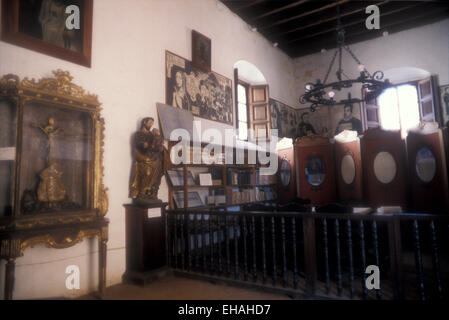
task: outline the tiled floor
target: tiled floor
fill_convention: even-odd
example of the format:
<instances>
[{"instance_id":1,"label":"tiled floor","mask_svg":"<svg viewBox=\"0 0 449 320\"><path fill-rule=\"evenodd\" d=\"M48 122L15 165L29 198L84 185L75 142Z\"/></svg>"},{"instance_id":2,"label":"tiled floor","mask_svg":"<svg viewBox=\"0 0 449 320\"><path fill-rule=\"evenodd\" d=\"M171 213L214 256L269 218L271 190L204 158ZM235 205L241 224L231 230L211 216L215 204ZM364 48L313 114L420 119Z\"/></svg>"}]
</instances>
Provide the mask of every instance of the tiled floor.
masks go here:
<instances>
[{"instance_id":1,"label":"tiled floor","mask_svg":"<svg viewBox=\"0 0 449 320\"><path fill-rule=\"evenodd\" d=\"M289 296L266 293L259 291L240 288L225 285L215 284L206 281L194 280L186 278L173 276L167 276L143 287L124 284L116 285L106 288L103 300L290 300ZM95 295L85 295L78 299L89 300L96 299Z\"/></svg>"}]
</instances>

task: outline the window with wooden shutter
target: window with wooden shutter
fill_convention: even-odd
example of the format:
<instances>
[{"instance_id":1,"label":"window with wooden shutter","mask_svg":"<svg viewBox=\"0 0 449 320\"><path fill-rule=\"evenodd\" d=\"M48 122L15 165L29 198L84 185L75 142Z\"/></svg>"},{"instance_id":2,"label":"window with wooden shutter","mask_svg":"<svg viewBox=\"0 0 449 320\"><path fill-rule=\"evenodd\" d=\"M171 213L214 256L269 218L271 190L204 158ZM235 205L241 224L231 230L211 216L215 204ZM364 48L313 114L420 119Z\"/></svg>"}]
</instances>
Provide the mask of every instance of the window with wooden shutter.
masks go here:
<instances>
[{"instance_id":1,"label":"window with wooden shutter","mask_svg":"<svg viewBox=\"0 0 449 320\"><path fill-rule=\"evenodd\" d=\"M270 139L271 120L269 109L269 96L268 85L259 85L255 86L249 86L249 111L250 127L253 131L253 138L257 139L268 140Z\"/></svg>"},{"instance_id":2,"label":"window with wooden shutter","mask_svg":"<svg viewBox=\"0 0 449 320\"><path fill-rule=\"evenodd\" d=\"M418 82L418 90L419 108L421 121L435 121L436 117L435 116L435 110L433 94L432 81L431 77L425 79Z\"/></svg>"},{"instance_id":3,"label":"window with wooden shutter","mask_svg":"<svg viewBox=\"0 0 449 320\"><path fill-rule=\"evenodd\" d=\"M378 103L377 98L373 98L363 103L363 111L362 115L364 124L364 129L374 128L382 126L381 125L381 121L379 111L379 107ZM362 95L364 99L367 93L368 93L366 88L362 89Z\"/></svg>"}]
</instances>

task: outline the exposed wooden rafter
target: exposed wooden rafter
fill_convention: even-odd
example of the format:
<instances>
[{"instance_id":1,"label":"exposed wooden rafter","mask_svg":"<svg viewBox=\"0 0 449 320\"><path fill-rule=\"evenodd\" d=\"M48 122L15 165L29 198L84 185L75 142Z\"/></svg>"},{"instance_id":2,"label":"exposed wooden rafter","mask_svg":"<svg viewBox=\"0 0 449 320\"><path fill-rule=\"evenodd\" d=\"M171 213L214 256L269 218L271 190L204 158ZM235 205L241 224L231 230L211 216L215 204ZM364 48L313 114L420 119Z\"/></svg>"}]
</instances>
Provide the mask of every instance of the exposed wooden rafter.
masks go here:
<instances>
[{"instance_id":1,"label":"exposed wooden rafter","mask_svg":"<svg viewBox=\"0 0 449 320\"><path fill-rule=\"evenodd\" d=\"M327 33L333 33L336 31L336 27L332 27L313 34L308 34L302 37L292 39L286 43L293 43L298 41L302 41L308 39L317 37ZM380 15L381 18L392 14L411 9L418 6L422 4L418 2L414 4L410 5L393 10L385 12L382 12ZM348 23L342 25L343 28L347 28L354 25L360 24L364 24L366 20L365 16L363 19L361 19ZM371 30L366 29L367 32Z\"/></svg>"},{"instance_id":2,"label":"exposed wooden rafter","mask_svg":"<svg viewBox=\"0 0 449 320\"><path fill-rule=\"evenodd\" d=\"M421 0L407 1L385 0L369 0L363 1L355 0L271 0L220 0L232 11L238 15L268 40L291 57L295 58L303 55L318 52L324 48L328 49L336 46L336 22L339 15L346 33L346 43L368 40L381 35L381 30L367 30L365 22L369 14L365 12L368 5L375 5L380 8L381 28L388 27L390 33L408 29L428 23L432 23L449 17L449 0ZM421 22L419 17L423 17Z\"/></svg>"},{"instance_id":3,"label":"exposed wooden rafter","mask_svg":"<svg viewBox=\"0 0 449 320\"><path fill-rule=\"evenodd\" d=\"M341 1L331 3L316 9L299 14L292 17L287 18L279 20L273 23L260 27L261 30L269 29L269 28L295 20L323 11L345 3L349 1L350 0L339 0Z\"/></svg>"},{"instance_id":4,"label":"exposed wooden rafter","mask_svg":"<svg viewBox=\"0 0 449 320\"><path fill-rule=\"evenodd\" d=\"M300 1L296 1L292 3L281 7L274 10L269 11L263 14L261 14L251 19L252 22L272 15L289 9L293 8L311 0L302 0Z\"/></svg>"},{"instance_id":5,"label":"exposed wooden rafter","mask_svg":"<svg viewBox=\"0 0 449 320\"><path fill-rule=\"evenodd\" d=\"M329 16L331 17L325 19L321 19L312 23L295 28L294 29L286 30L282 32L275 35L273 36L276 37L282 36L284 35L295 32L303 30L323 24L328 22L337 20L337 16L333 15L335 16ZM345 17L359 13L363 11L364 12L366 8L366 4L364 6L345 12L341 14L341 17ZM391 2L393 0L385 0L375 4L379 7Z\"/></svg>"}]
</instances>

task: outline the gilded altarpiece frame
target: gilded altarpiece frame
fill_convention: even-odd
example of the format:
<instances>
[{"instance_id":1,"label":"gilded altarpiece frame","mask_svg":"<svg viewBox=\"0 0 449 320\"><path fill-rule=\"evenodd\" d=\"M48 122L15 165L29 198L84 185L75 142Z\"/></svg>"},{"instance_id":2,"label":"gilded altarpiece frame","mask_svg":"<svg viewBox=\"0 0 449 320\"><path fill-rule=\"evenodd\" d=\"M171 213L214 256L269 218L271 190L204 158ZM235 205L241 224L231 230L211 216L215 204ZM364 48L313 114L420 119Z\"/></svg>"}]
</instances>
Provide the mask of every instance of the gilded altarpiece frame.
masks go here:
<instances>
[{"instance_id":1,"label":"gilded altarpiece frame","mask_svg":"<svg viewBox=\"0 0 449 320\"><path fill-rule=\"evenodd\" d=\"M3 76L0 81L0 181L0 223L0 258L6 260L4 299L12 299L14 282L15 259L23 255L26 248L41 244L48 247L61 249L73 246L87 237L96 237L99 241L99 294L103 293L106 281L106 245L108 238L108 221L105 217L108 209L108 195L103 183L104 121L101 117L101 106L96 95L88 93L72 82L72 76L67 72L59 70L53 72L54 76L37 80L25 78L21 81L18 76L10 74Z\"/></svg>"}]
</instances>

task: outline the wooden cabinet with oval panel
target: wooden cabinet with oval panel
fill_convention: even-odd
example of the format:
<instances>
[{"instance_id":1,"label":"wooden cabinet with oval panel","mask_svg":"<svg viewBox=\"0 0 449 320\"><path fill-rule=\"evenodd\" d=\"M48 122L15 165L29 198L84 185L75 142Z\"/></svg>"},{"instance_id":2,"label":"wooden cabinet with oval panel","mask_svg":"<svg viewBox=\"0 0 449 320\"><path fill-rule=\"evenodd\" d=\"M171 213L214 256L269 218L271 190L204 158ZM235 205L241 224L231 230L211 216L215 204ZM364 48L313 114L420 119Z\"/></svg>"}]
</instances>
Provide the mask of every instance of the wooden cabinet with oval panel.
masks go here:
<instances>
[{"instance_id":1,"label":"wooden cabinet with oval panel","mask_svg":"<svg viewBox=\"0 0 449 320\"><path fill-rule=\"evenodd\" d=\"M294 151L293 146L288 148L278 150L278 161L279 159L278 168L279 175L278 180L278 189L279 203L284 204L292 200L296 197L296 184L295 173L296 175L294 156Z\"/></svg>"},{"instance_id":2,"label":"wooden cabinet with oval panel","mask_svg":"<svg viewBox=\"0 0 449 320\"><path fill-rule=\"evenodd\" d=\"M443 211L449 208L447 172L442 133L437 123L425 123L421 127L409 132L407 139L407 151L411 193L410 202L412 210L430 212L436 212Z\"/></svg>"},{"instance_id":3,"label":"wooden cabinet with oval panel","mask_svg":"<svg viewBox=\"0 0 449 320\"><path fill-rule=\"evenodd\" d=\"M334 137L335 141L334 149L335 151L336 171L337 171L336 177L339 200L343 202L354 203L360 203L363 198L362 171L362 166L360 148L360 142L356 131L349 131L345 130L338 135Z\"/></svg>"},{"instance_id":4,"label":"wooden cabinet with oval panel","mask_svg":"<svg viewBox=\"0 0 449 320\"><path fill-rule=\"evenodd\" d=\"M376 208L382 206L400 206L405 209L406 203L406 187L405 176L406 172L405 159L405 145L401 137L400 131L386 131L379 128L374 128L366 131L361 141L361 146L363 167L366 195L371 207Z\"/></svg>"},{"instance_id":5,"label":"wooden cabinet with oval panel","mask_svg":"<svg viewBox=\"0 0 449 320\"><path fill-rule=\"evenodd\" d=\"M323 205L328 204L334 201L336 196L334 172L333 153L332 145L327 138L319 136L305 136L296 140L295 145L295 151L297 186L297 196L304 199L310 199L312 205Z\"/></svg>"}]
</instances>

